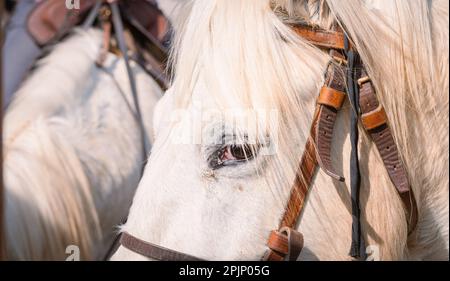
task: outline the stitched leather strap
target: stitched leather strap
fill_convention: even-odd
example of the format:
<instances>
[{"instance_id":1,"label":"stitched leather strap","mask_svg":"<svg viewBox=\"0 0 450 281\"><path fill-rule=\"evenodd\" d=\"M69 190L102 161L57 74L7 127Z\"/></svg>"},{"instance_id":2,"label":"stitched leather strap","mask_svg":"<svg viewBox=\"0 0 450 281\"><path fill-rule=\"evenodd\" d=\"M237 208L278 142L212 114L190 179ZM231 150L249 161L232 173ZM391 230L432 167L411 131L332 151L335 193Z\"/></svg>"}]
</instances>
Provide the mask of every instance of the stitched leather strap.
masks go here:
<instances>
[{"instance_id":1,"label":"stitched leather strap","mask_svg":"<svg viewBox=\"0 0 450 281\"><path fill-rule=\"evenodd\" d=\"M335 123L338 111L344 102L346 87L344 71L343 66L339 64L336 60L332 60L328 67L326 74L325 82L322 88L317 102L318 106L317 126L313 135L316 146L318 164L325 173L331 177L339 181L345 181L345 178L337 173L332 165L331 154L331 146ZM335 57L340 57L339 53L332 51L331 54Z\"/></svg>"},{"instance_id":2,"label":"stitched leather strap","mask_svg":"<svg viewBox=\"0 0 450 281\"><path fill-rule=\"evenodd\" d=\"M311 138L306 143L304 152L302 156L292 189L290 195L284 215L280 224L280 228L287 226L291 228L295 226L298 218L303 208L307 194L311 185L318 164L315 150L315 146ZM317 121L313 122L316 123Z\"/></svg>"},{"instance_id":3,"label":"stitched leather strap","mask_svg":"<svg viewBox=\"0 0 450 281\"><path fill-rule=\"evenodd\" d=\"M202 261L202 259L183 253L153 244L142 240L133 236L127 232L123 232L120 240L120 244L124 247L134 252L149 258L162 261Z\"/></svg>"},{"instance_id":4,"label":"stitched leather strap","mask_svg":"<svg viewBox=\"0 0 450 281\"><path fill-rule=\"evenodd\" d=\"M408 224L408 233L412 232L417 224L418 216L418 211L413 192L410 187L406 170L399 154L399 151L389 126L386 114L382 106L378 101L375 90L364 68L359 79L360 91L360 106L362 123L376 145L389 176L394 185L397 190L404 205Z\"/></svg>"},{"instance_id":5,"label":"stitched leather strap","mask_svg":"<svg viewBox=\"0 0 450 281\"><path fill-rule=\"evenodd\" d=\"M292 232L303 209L307 194L312 183L313 178L318 165L317 156L312 138L310 137L306 142L304 150L290 195L284 215L280 224L279 231L272 231L268 241L268 249L262 259L265 261L284 261L288 255L292 258L295 253L300 253L303 246L303 238L301 238L301 242L299 244L300 238L297 238L301 234L296 231L296 240L288 239L287 235L283 234L286 229ZM313 134L315 130L318 116L318 110L316 112L311 129L311 133Z\"/></svg>"},{"instance_id":6,"label":"stitched leather strap","mask_svg":"<svg viewBox=\"0 0 450 281\"><path fill-rule=\"evenodd\" d=\"M292 233L303 208L306 197L310 187L317 167L320 166L327 174L336 179L342 181L345 179L341 176L337 175L332 166L331 157L331 144L334 127L338 110L344 101L345 93L345 79L344 72L341 65L334 61L332 61L327 68L324 85L321 90L317 101L316 110L311 128L310 137L307 141L299 166L287 205L287 207L280 224L280 231L272 231L268 243L269 249L262 259L272 261L285 260L288 255L299 254L303 245L303 237L301 243L293 244L293 240L288 240L280 233ZM340 54L332 52L333 56L340 57ZM299 237L300 233L297 232L295 237Z\"/></svg>"},{"instance_id":7,"label":"stitched leather strap","mask_svg":"<svg viewBox=\"0 0 450 281\"><path fill-rule=\"evenodd\" d=\"M345 41L343 32L325 30L318 27L314 27L303 25L294 25L290 27L301 37L305 39L314 45L320 47L328 49L344 50L345 46Z\"/></svg>"}]
</instances>

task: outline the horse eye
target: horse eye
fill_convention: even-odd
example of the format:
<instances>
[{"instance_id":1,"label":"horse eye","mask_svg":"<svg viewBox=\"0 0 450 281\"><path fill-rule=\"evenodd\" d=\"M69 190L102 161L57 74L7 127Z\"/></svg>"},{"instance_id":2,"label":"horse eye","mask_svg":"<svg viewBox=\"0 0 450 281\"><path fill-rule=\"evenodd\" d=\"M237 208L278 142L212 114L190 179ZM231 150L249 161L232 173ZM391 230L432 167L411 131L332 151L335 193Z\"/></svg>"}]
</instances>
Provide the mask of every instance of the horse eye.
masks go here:
<instances>
[{"instance_id":1,"label":"horse eye","mask_svg":"<svg viewBox=\"0 0 450 281\"><path fill-rule=\"evenodd\" d=\"M247 161L252 159L255 158L257 151L257 147L246 144L242 145L231 144L233 145L229 145L225 146L222 150L222 153L220 153L220 157L219 161L225 165L230 164L232 164L238 162Z\"/></svg>"},{"instance_id":2,"label":"horse eye","mask_svg":"<svg viewBox=\"0 0 450 281\"><path fill-rule=\"evenodd\" d=\"M228 145L229 152L229 156L232 156L233 160L248 160L254 158L254 152L255 154L254 147L252 150L252 147L248 145L230 145L229 147Z\"/></svg>"},{"instance_id":3,"label":"horse eye","mask_svg":"<svg viewBox=\"0 0 450 281\"><path fill-rule=\"evenodd\" d=\"M233 144L229 145L223 147L211 155L208 160L209 166L213 169L217 169L224 166L229 166L234 165L245 162L252 159L256 156L260 146L254 146L246 144L240 145Z\"/></svg>"}]
</instances>

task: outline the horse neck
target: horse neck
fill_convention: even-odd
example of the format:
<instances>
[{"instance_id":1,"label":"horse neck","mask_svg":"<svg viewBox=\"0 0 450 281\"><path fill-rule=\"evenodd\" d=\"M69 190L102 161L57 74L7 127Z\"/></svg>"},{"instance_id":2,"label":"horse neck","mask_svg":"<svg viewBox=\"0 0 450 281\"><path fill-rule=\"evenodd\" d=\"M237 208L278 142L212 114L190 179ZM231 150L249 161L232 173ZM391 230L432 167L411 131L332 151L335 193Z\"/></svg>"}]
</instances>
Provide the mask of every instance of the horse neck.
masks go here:
<instances>
[{"instance_id":1,"label":"horse neck","mask_svg":"<svg viewBox=\"0 0 450 281\"><path fill-rule=\"evenodd\" d=\"M38 67L34 70L16 93L14 98L5 115L5 137L7 138L12 135L25 126L27 122L34 120L38 116L49 116L57 112L62 111L65 106L71 107L79 102L83 99L84 95L89 93L89 87L93 85L95 78L93 74L95 67L95 57L99 50L101 39L101 34L95 30L81 33L79 36L73 36L66 41L56 45L50 54L37 63ZM42 88L42 85L54 85L44 90L35 90ZM85 91L80 95L80 87Z\"/></svg>"}]
</instances>

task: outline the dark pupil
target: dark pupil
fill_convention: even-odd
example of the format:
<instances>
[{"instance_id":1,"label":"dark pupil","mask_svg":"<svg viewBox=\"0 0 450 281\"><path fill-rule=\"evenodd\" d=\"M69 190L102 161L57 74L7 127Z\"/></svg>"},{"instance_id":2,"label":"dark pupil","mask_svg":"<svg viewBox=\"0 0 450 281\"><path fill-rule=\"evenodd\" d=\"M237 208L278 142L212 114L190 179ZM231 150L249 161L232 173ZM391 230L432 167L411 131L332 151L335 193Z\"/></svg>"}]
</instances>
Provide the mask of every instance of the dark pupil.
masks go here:
<instances>
[{"instance_id":1,"label":"dark pupil","mask_svg":"<svg viewBox=\"0 0 450 281\"><path fill-rule=\"evenodd\" d=\"M236 159L241 160L250 159L254 157L254 151L253 151L251 146L247 145L232 145L230 148L230 150L232 154Z\"/></svg>"}]
</instances>

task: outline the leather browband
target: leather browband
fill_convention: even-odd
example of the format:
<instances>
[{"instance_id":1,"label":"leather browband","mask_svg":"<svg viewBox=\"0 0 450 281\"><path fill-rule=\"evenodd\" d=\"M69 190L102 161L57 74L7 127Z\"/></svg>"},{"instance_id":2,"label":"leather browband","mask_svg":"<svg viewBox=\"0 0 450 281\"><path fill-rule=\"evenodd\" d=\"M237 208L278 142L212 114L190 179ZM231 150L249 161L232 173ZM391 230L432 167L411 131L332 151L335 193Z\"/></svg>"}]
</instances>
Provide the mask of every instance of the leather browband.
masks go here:
<instances>
[{"instance_id":1,"label":"leather browband","mask_svg":"<svg viewBox=\"0 0 450 281\"><path fill-rule=\"evenodd\" d=\"M300 24L298 25L291 25L292 30L296 32L299 36L316 46L321 48L339 50L344 50L345 46L345 37L343 33L338 31L334 31L326 30L320 28L307 25Z\"/></svg>"},{"instance_id":2,"label":"leather browband","mask_svg":"<svg viewBox=\"0 0 450 281\"><path fill-rule=\"evenodd\" d=\"M317 168L318 166L327 174L338 181L344 181L344 178L336 173L333 168L331 158L331 143L336 119L339 110L346 97L345 58L341 51L345 49L345 37L342 31L328 31L317 28L301 25L296 25L291 28L299 35L317 47L329 49L332 59L326 71L324 84L319 94L308 140L307 141L298 168L293 186L278 230L272 230L267 243L268 249L262 260L269 261L296 260L303 248L303 235L295 229L302 211ZM405 208L408 226L408 233L412 232L417 224L418 216L418 210L413 192L409 185L407 172L401 160L398 148L393 137L385 111L379 102L374 88L370 79L361 64L358 79L360 96L361 122L376 145L391 180L397 190ZM161 260L200 260L200 259L143 241L124 232L121 241L122 246L145 256Z\"/></svg>"}]
</instances>

